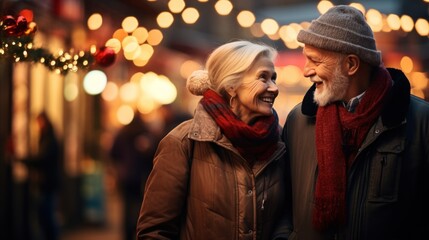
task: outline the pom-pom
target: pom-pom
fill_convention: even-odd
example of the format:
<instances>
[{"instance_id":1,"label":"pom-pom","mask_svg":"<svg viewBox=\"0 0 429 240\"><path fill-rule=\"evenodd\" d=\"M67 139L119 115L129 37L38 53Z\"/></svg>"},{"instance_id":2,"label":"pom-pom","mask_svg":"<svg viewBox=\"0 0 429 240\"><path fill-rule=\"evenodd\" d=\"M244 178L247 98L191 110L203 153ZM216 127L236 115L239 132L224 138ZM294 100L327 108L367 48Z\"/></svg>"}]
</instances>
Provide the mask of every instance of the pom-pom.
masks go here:
<instances>
[{"instance_id":1,"label":"pom-pom","mask_svg":"<svg viewBox=\"0 0 429 240\"><path fill-rule=\"evenodd\" d=\"M204 92L210 88L210 83L208 75L208 72L205 70L196 70L188 77L186 85L189 91L193 94L199 96L203 95Z\"/></svg>"}]
</instances>

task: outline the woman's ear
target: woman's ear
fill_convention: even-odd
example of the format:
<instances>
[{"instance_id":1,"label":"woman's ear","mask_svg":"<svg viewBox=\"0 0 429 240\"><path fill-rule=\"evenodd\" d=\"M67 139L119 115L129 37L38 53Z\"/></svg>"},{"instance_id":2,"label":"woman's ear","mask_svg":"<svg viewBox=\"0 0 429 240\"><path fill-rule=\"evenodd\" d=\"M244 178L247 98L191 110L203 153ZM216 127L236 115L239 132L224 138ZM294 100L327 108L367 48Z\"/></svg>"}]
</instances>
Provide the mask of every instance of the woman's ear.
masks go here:
<instances>
[{"instance_id":1,"label":"woman's ear","mask_svg":"<svg viewBox=\"0 0 429 240\"><path fill-rule=\"evenodd\" d=\"M347 71L348 75L354 75L356 73L359 68L360 64L360 60L358 56L353 54L349 54L351 55L347 55L346 60Z\"/></svg>"},{"instance_id":2,"label":"woman's ear","mask_svg":"<svg viewBox=\"0 0 429 240\"><path fill-rule=\"evenodd\" d=\"M231 98L235 97L236 95L236 91L234 87L230 86L225 89L225 90Z\"/></svg>"}]
</instances>

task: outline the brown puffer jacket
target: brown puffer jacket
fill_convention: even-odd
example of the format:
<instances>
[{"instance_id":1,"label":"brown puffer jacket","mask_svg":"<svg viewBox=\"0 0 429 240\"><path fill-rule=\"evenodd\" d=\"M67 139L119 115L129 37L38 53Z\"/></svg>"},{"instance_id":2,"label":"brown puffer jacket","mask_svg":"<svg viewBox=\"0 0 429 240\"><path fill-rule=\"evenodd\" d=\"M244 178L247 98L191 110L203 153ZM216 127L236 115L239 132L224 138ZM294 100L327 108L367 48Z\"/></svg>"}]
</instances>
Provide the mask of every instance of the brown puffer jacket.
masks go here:
<instances>
[{"instance_id":1,"label":"brown puffer jacket","mask_svg":"<svg viewBox=\"0 0 429 240\"><path fill-rule=\"evenodd\" d=\"M170 132L160 143L154 161L154 168L148 179L144 198L137 225L137 239L194 239L198 240L241 239L286 239L291 229L287 221L286 196L286 179L282 157L285 152L284 143L278 142L278 149L271 158L262 163L256 163L252 170L226 137L222 134L214 121L204 110L202 106L198 105L194 118L183 123Z\"/></svg>"}]
</instances>

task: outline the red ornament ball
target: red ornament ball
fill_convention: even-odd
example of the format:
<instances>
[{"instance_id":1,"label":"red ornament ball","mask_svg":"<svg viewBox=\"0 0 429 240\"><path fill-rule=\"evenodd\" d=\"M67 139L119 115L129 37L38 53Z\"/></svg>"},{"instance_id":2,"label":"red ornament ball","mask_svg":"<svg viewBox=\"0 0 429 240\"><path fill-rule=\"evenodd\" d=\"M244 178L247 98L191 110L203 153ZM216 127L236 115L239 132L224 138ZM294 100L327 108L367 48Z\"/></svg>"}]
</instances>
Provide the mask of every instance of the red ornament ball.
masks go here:
<instances>
[{"instance_id":1,"label":"red ornament ball","mask_svg":"<svg viewBox=\"0 0 429 240\"><path fill-rule=\"evenodd\" d=\"M17 26L17 24L15 18L12 16L8 15L4 17L3 18L0 25L1 25L2 29L1 30L5 32L7 35L11 36L15 34L15 30Z\"/></svg>"},{"instance_id":2,"label":"red ornament ball","mask_svg":"<svg viewBox=\"0 0 429 240\"><path fill-rule=\"evenodd\" d=\"M116 56L116 55L113 49L108 47L103 46L103 47L100 48L98 52L95 53L95 60L97 64L103 67L107 67L113 64L115 60Z\"/></svg>"}]
</instances>

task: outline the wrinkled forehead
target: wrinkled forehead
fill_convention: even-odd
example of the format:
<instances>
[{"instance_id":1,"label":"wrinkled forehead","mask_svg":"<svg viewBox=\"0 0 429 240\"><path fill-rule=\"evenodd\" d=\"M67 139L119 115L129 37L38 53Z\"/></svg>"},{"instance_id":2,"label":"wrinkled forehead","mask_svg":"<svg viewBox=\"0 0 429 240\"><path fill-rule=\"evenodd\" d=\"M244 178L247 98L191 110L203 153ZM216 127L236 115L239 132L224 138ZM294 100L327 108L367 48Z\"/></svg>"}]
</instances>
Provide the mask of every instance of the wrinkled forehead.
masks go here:
<instances>
[{"instance_id":1,"label":"wrinkled forehead","mask_svg":"<svg viewBox=\"0 0 429 240\"><path fill-rule=\"evenodd\" d=\"M337 52L316 47L311 45L305 44L303 50L303 54L308 57L328 58L339 58L345 56L345 54Z\"/></svg>"}]
</instances>

